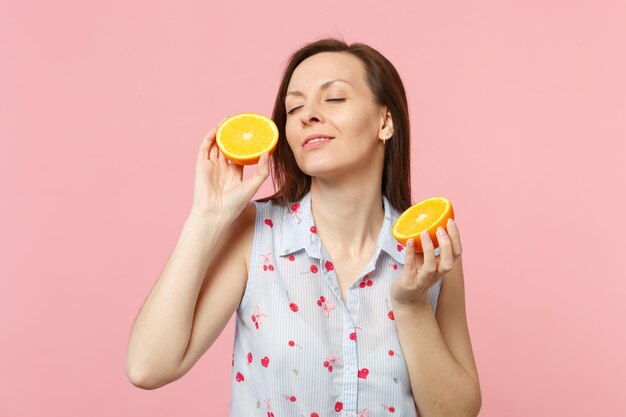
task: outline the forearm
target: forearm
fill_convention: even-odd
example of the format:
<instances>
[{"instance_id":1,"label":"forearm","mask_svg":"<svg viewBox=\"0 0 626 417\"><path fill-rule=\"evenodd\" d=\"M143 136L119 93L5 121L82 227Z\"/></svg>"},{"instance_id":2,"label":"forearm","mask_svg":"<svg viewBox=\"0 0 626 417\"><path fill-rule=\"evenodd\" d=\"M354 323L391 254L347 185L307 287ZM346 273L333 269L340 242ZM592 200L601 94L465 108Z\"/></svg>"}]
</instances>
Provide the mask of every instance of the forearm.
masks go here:
<instances>
[{"instance_id":1,"label":"forearm","mask_svg":"<svg viewBox=\"0 0 626 417\"><path fill-rule=\"evenodd\" d=\"M471 376L459 363L451 353L446 344L437 322L430 303L427 300L410 307L393 306L397 330L404 357L408 368L413 396L418 408L420 417L435 417L462 416L473 417L477 416L481 403L479 388Z\"/></svg>"},{"instance_id":2,"label":"forearm","mask_svg":"<svg viewBox=\"0 0 626 417\"><path fill-rule=\"evenodd\" d=\"M223 221L191 216L186 220L174 250L160 276L141 308L135 320L130 337L126 361L126 372L132 380L142 381L146 378L159 378L164 375L168 375L176 369L182 359L191 334L195 306L208 266L226 227Z\"/></svg>"}]
</instances>

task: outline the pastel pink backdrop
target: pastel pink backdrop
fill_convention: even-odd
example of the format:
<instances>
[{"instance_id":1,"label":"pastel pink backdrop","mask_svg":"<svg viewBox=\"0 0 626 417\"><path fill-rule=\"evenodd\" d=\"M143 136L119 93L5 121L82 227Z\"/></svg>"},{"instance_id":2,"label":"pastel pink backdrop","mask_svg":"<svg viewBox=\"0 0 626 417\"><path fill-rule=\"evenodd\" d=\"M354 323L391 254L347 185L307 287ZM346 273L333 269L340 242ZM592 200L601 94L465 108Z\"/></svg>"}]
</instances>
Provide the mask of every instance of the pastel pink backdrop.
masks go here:
<instances>
[{"instance_id":1,"label":"pastel pink backdrop","mask_svg":"<svg viewBox=\"0 0 626 417\"><path fill-rule=\"evenodd\" d=\"M0 154L0 259L0 416L225 416L229 408L233 321L188 375L160 389L148 392L132 386L123 371L129 332L137 312L171 254L191 203L196 152L204 134L224 116L250 110L270 115L281 72L289 54L303 44L323 36L342 36L349 42L366 41L393 61L406 84L413 131L412 156L414 201L441 194L453 201L463 243L468 320L483 393L481 416L622 416L626 369L624 232L626 108L626 3L614 1L491 1L477 2L319 2L307 5L242 2L30 2L3 2L0 6ZM270 179L256 197L271 193Z\"/></svg>"}]
</instances>

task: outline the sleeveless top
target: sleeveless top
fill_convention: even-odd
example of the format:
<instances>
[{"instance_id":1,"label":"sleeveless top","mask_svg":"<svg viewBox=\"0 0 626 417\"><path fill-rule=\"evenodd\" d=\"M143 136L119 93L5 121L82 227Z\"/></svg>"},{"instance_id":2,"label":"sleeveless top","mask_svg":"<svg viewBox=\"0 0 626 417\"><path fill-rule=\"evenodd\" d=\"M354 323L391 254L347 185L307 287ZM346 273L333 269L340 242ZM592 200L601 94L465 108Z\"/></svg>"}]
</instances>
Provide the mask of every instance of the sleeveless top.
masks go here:
<instances>
[{"instance_id":1,"label":"sleeveless top","mask_svg":"<svg viewBox=\"0 0 626 417\"><path fill-rule=\"evenodd\" d=\"M230 417L375 417L379 416L414 417L418 415L412 394L408 371L399 341L389 294L390 284L402 273L405 248L396 241L390 231L399 214L383 195L384 219L373 258L348 288L344 304L332 260L316 233L309 192L299 201L285 208L273 202L249 202L256 205L256 218L248 279L243 297L237 309L232 362ZM441 285L441 278L429 290L429 299L435 312Z\"/></svg>"}]
</instances>

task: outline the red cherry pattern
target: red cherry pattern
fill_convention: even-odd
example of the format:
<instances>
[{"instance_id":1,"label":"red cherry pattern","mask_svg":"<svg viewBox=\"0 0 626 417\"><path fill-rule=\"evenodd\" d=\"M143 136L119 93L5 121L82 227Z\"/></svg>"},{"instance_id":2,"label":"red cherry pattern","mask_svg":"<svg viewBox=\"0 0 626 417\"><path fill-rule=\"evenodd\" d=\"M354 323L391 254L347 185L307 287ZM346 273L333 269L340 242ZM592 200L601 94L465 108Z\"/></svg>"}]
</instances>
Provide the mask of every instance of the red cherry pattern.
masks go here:
<instances>
[{"instance_id":1,"label":"red cherry pattern","mask_svg":"<svg viewBox=\"0 0 626 417\"><path fill-rule=\"evenodd\" d=\"M288 343L290 347L292 347L296 346L301 349L303 348L292 340L291 339Z\"/></svg>"},{"instance_id":2,"label":"red cherry pattern","mask_svg":"<svg viewBox=\"0 0 626 417\"><path fill-rule=\"evenodd\" d=\"M331 261L326 261L325 266L328 272L329 271L330 271L334 269L334 266Z\"/></svg>"},{"instance_id":3,"label":"red cherry pattern","mask_svg":"<svg viewBox=\"0 0 626 417\"><path fill-rule=\"evenodd\" d=\"M369 275L365 275L365 276L361 278L361 280L359 284L359 288L365 288L366 286L369 287L373 285L373 281L369 278Z\"/></svg>"},{"instance_id":4,"label":"red cherry pattern","mask_svg":"<svg viewBox=\"0 0 626 417\"><path fill-rule=\"evenodd\" d=\"M343 403L338 401L337 401L335 405L335 410L336 412L340 412L343 408Z\"/></svg>"},{"instance_id":5,"label":"red cherry pattern","mask_svg":"<svg viewBox=\"0 0 626 417\"><path fill-rule=\"evenodd\" d=\"M291 311L296 312L298 311L298 307L297 304L293 303L289 298L289 295L287 291L287 293L288 301L290 302L289 306L290 306Z\"/></svg>"},{"instance_id":6,"label":"red cherry pattern","mask_svg":"<svg viewBox=\"0 0 626 417\"><path fill-rule=\"evenodd\" d=\"M237 372L236 376L236 380L237 382L241 382L244 381L244 376L239 372Z\"/></svg>"},{"instance_id":7,"label":"red cherry pattern","mask_svg":"<svg viewBox=\"0 0 626 417\"><path fill-rule=\"evenodd\" d=\"M337 358L331 353L327 359L323 362L323 366L330 372L332 372L333 368L333 364L334 365L340 360Z\"/></svg>"},{"instance_id":8,"label":"red cherry pattern","mask_svg":"<svg viewBox=\"0 0 626 417\"><path fill-rule=\"evenodd\" d=\"M395 320L394 314L392 310L393 309L389 309L388 314L389 319L394 320ZM387 308L389 308L389 303L387 298L386 300Z\"/></svg>"},{"instance_id":9,"label":"red cherry pattern","mask_svg":"<svg viewBox=\"0 0 626 417\"><path fill-rule=\"evenodd\" d=\"M397 248L398 252L402 252L400 251L404 250L404 246L403 246L399 244L398 243Z\"/></svg>"},{"instance_id":10,"label":"red cherry pattern","mask_svg":"<svg viewBox=\"0 0 626 417\"><path fill-rule=\"evenodd\" d=\"M271 219L266 219L265 218L264 223L270 227L273 227L273 223Z\"/></svg>"}]
</instances>

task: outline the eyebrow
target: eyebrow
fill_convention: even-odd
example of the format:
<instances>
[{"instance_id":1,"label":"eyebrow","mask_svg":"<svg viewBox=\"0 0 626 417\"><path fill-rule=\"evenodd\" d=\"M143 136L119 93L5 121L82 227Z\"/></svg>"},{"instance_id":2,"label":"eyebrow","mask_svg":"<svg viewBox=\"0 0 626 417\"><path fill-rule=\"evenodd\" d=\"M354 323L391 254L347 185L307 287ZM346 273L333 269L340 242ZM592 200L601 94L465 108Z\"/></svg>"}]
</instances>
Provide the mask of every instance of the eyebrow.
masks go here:
<instances>
[{"instance_id":1,"label":"eyebrow","mask_svg":"<svg viewBox=\"0 0 626 417\"><path fill-rule=\"evenodd\" d=\"M327 89L332 83L339 81L352 85L351 83L345 80L341 79L333 79L335 80L331 80L324 83L320 86L320 89L323 90ZM301 96L305 95L302 92L298 91L291 91L287 93L285 97L289 96L290 95Z\"/></svg>"}]
</instances>

